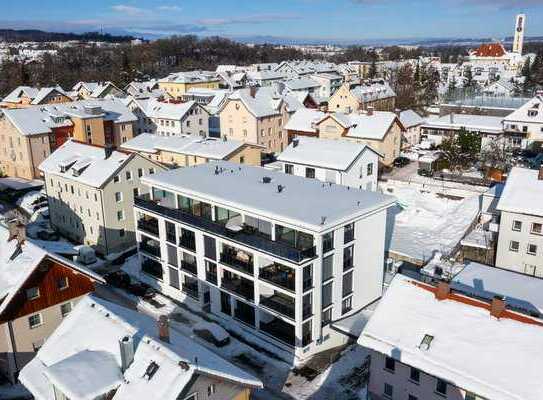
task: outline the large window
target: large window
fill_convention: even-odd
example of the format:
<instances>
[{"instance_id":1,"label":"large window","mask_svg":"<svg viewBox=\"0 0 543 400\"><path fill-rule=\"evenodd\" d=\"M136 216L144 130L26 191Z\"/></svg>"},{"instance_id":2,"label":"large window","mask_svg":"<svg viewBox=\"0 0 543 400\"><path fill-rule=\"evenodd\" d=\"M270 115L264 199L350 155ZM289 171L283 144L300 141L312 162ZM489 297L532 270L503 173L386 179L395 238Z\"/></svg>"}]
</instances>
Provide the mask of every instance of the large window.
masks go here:
<instances>
[{"instance_id":1,"label":"large window","mask_svg":"<svg viewBox=\"0 0 543 400\"><path fill-rule=\"evenodd\" d=\"M329 324L331 324L330 323L332 319L332 308L330 308L322 312L321 322L321 326L323 327Z\"/></svg>"},{"instance_id":2,"label":"large window","mask_svg":"<svg viewBox=\"0 0 543 400\"><path fill-rule=\"evenodd\" d=\"M155 188L153 188L153 199L158 202L161 206L169 208L175 208L175 196L173 193Z\"/></svg>"},{"instance_id":3,"label":"large window","mask_svg":"<svg viewBox=\"0 0 543 400\"><path fill-rule=\"evenodd\" d=\"M313 286L313 268L312 264L308 265L303 268L303 290L306 291L312 288Z\"/></svg>"},{"instance_id":4,"label":"large window","mask_svg":"<svg viewBox=\"0 0 543 400\"><path fill-rule=\"evenodd\" d=\"M443 395L446 395L447 393L447 382L444 381L440 379L437 379L436 386L436 393Z\"/></svg>"},{"instance_id":5,"label":"large window","mask_svg":"<svg viewBox=\"0 0 543 400\"><path fill-rule=\"evenodd\" d=\"M392 358L387 356L385 359L385 369L389 371L394 372L395 370L395 359Z\"/></svg>"},{"instance_id":6,"label":"large window","mask_svg":"<svg viewBox=\"0 0 543 400\"><path fill-rule=\"evenodd\" d=\"M323 241L322 245L323 249L323 253L329 252L330 251L334 249L334 233L333 231L323 235Z\"/></svg>"},{"instance_id":7,"label":"large window","mask_svg":"<svg viewBox=\"0 0 543 400\"><path fill-rule=\"evenodd\" d=\"M245 216L245 225L251 230L256 233L269 239L271 239L272 227L271 222L263 220L249 216Z\"/></svg>"},{"instance_id":8,"label":"large window","mask_svg":"<svg viewBox=\"0 0 543 400\"><path fill-rule=\"evenodd\" d=\"M216 260L216 242L214 238L208 236L204 236L204 253L205 257L210 258L208 259Z\"/></svg>"},{"instance_id":9,"label":"large window","mask_svg":"<svg viewBox=\"0 0 543 400\"><path fill-rule=\"evenodd\" d=\"M353 223L346 225L344 229L344 242L345 244L350 242L354 240L354 223Z\"/></svg>"},{"instance_id":10,"label":"large window","mask_svg":"<svg viewBox=\"0 0 543 400\"><path fill-rule=\"evenodd\" d=\"M306 168L306 172L305 174L306 178L315 179L315 169L313 168Z\"/></svg>"},{"instance_id":11,"label":"large window","mask_svg":"<svg viewBox=\"0 0 543 400\"><path fill-rule=\"evenodd\" d=\"M225 225L229 222L241 225L242 220L240 214L236 212L220 207L216 206L218 207L215 207L215 218L216 222L220 224Z\"/></svg>"},{"instance_id":12,"label":"large window","mask_svg":"<svg viewBox=\"0 0 543 400\"><path fill-rule=\"evenodd\" d=\"M322 270L322 281L324 282L332 278L334 273L333 270L333 255L329 255L331 256L328 256L323 259Z\"/></svg>"},{"instance_id":13,"label":"large window","mask_svg":"<svg viewBox=\"0 0 543 400\"><path fill-rule=\"evenodd\" d=\"M345 297L349 295L353 292L353 273L352 271L347 273L343 276L343 286L342 291L343 297Z\"/></svg>"},{"instance_id":14,"label":"large window","mask_svg":"<svg viewBox=\"0 0 543 400\"><path fill-rule=\"evenodd\" d=\"M352 269L354 265L354 246L350 246L346 248L344 248L343 257L343 270L346 271Z\"/></svg>"},{"instance_id":15,"label":"large window","mask_svg":"<svg viewBox=\"0 0 543 400\"><path fill-rule=\"evenodd\" d=\"M177 270L173 268L169 267L169 280L170 286L176 288L176 289L180 289L179 274Z\"/></svg>"},{"instance_id":16,"label":"large window","mask_svg":"<svg viewBox=\"0 0 543 400\"><path fill-rule=\"evenodd\" d=\"M284 167L285 168L285 172L286 174L290 174L292 175L294 171L293 165L291 164L285 164Z\"/></svg>"},{"instance_id":17,"label":"large window","mask_svg":"<svg viewBox=\"0 0 543 400\"><path fill-rule=\"evenodd\" d=\"M276 237L276 241L284 242L300 250L305 250L309 249L313 247L313 236L309 234L297 231L297 230L281 226L282 225L276 225L275 228Z\"/></svg>"},{"instance_id":18,"label":"large window","mask_svg":"<svg viewBox=\"0 0 543 400\"><path fill-rule=\"evenodd\" d=\"M210 220L212 219L212 213L210 204L189 198L184 196L178 195L177 197L178 199L179 209L193 215L201 217Z\"/></svg>"},{"instance_id":19,"label":"large window","mask_svg":"<svg viewBox=\"0 0 543 400\"><path fill-rule=\"evenodd\" d=\"M327 284L322 286L322 308L325 308L332 304L332 295L333 283L331 282Z\"/></svg>"},{"instance_id":20,"label":"large window","mask_svg":"<svg viewBox=\"0 0 543 400\"><path fill-rule=\"evenodd\" d=\"M302 326L302 346L306 346L312 342L312 321L306 321Z\"/></svg>"}]
</instances>

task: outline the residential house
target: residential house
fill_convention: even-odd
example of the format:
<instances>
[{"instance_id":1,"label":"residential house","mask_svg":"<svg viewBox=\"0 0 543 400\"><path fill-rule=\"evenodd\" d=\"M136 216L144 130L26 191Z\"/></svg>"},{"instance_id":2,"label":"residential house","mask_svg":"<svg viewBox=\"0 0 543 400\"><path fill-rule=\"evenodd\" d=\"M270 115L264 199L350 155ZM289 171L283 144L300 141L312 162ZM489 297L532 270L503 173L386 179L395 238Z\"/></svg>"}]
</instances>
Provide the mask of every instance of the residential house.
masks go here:
<instances>
[{"instance_id":1,"label":"residential house","mask_svg":"<svg viewBox=\"0 0 543 400\"><path fill-rule=\"evenodd\" d=\"M205 107L209 114L209 126L208 130L209 132L208 136L213 137L220 137L221 130L220 129L220 121L219 112L226 101L231 92L225 89L207 89L190 89L190 90L181 97L184 102L193 101Z\"/></svg>"},{"instance_id":2,"label":"residential house","mask_svg":"<svg viewBox=\"0 0 543 400\"><path fill-rule=\"evenodd\" d=\"M71 138L88 143L104 146L117 147L134 136L133 123L137 121L136 117L120 100L112 99L98 99L40 106L34 106L22 109L5 109L0 116L0 142L3 148L0 152L0 170L8 176L32 179L41 177L38 165L67 140Z\"/></svg>"},{"instance_id":3,"label":"residential house","mask_svg":"<svg viewBox=\"0 0 543 400\"><path fill-rule=\"evenodd\" d=\"M404 110L399 113L399 117L400 121L405 129L403 133L402 148L408 148L418 144L421 142L421 127L426 120L416 112L412 110Z\"/></svg>"},{"instance_id":4,"label":"residential house","mask_svg":"<svg viewBox=\"0 0 543 400\"><path fill-rule=\"evenodd\" d=\"M328 102L328 110L332 112L340 112L349 113L361 110L367 110L372 106L374 110L381 111L395 111L396 95L389 84L383 81L370 81L361 83L349 82L344 83L332 96Z\"/></svg>"},{"instance_id":5,"label":"residential house","mask_svg":"<svg viewBox=\"0 0 543 400\"><path fill-rule=\"evenodd\" d=\"M242 71L235 72L227 71L217 73L221 79L221 83L219 85L220 88L229 90L231 91L245 87L247 85L248 79L246 72Z\"/></svg>"},{"instance_id":6,"label":"residential house","mask_svg":"<svg viewBox=\"0 0 543 400\"><path fill-rule=\"evenodd\" d=\"M135 245L135 233L133 207L133 200L147 189L141 183L142 177L166 169L162 165L136 153L129 153L70 140L60 147L40 164L39 169L43 173L49 205L49 213L51 226L75 242L93 246L98 253L105 255L124 251Z\"/></svg>"},{"instance_id":7,"label":"residential house","mask_svg":"<svg viewBox=\"0 0 543 400\"><path fill-rule=\"evenodd\" d=\"M320 98L327 100L340 88L344 81L343 76L337 73L322 73L320 74L311 75L311 79L315 81L320 84L319 92L315 94Z\"/></svg>"},{"instance_id":8,"label":"residential house","mask_svg":"<svg viewBox=\"0 0 543 400\"><path fill-rule=\"evenodd\" d=\"M150 317L138 312L90 295L80 302L47 341L34 359L21 371L20 380L36 399L45 400L69 399L74 400L90 400L109 399L113 400L134 399L195 400L200 399L249 400L252 389L262 388L262 382L214 353L194 340L170 328L167 318L161 318L158 322Z\"/></svg>"},{"instance_id":9,"label":"residential house","mask_svg":"<svg viewBox=\"0 0 543 400\"><path fill-rule=\"evenodd\" d=\"M59 86L53 87L48 87L39 89L26 86L19 86L5 97L0 104L0 107L11 108L22 108L34 105L53 104L71 102L72 100L66 92Z\"/></svg>"},{"instance_id":10,"label":"residential house","mask_svg":"<svg viewBox=\"0 0 543 400\"><path fill-rule=\"evenodd\" d=\"M308 75L322 73L333 73L337 71L337 66L334 64L320 61L298 60L296 61L283 61L275 68L275 72L278 72L288 79L293 79L302 77Z\"/></svg>"},{"instance_id":11,"label":"residential house","mask_svg":"<svg viewBox=\"0 0 543 400\"><path fill-rule=\"evenodd\" d=\"M315 80L311 78L307 77L291 79L282 82L287 90L292 93L302 92L307 93L313 97L320 96L320 92L321 84Z\"/></svg>"},{"instance_id":12,"label":"residential house","mask_svg":"<svg viewBox=\"0 0 543 400\"><path fill-rule=\"evenodd\" d=\"M485 95L498 96L513 96L515 92L515 83L510 80L506 79L501 79L494 82L487 86L483 91Z\"/></svg>"},{"instance_id":13,"label":"residential house","mask_svg":"<svg viewBox=\"0 0 543 400\"><path fill-rule=\"evenodd\" d=\"M138 134L145 132L151 133L162 136L176 136L198 134L205 137L209 135L209 113L203 106L193 101L178 103L163 102L153 98L151 99L134 99L127 103L127 107L138 117L137 130Z\"/></svg>"},{"instance_id":14,"label":"residential house","mask_svg":"<svg viewBox=\"0 0 543 400\"><path fill-rule=\"evenodd\" d=\"M386 212L395 202L393 196L335 185L325 185L319 181L267 170L263 168L224 162L202 164L192 168L181 168L144 178L152 198L138 198L135 203L141 268L140 279L175 299L204 309L229 323L236 323L269 343L293 355L297 361L306 360L316 353L344 343L345 337L337 334L329 326L331 321L354 313L381 296L384 258Z\"/></svg>"},{"instance_id":15,"label":"residential house","mask_svg":"<svg viewBox=\"0 0 543 400\"><path fill-rule=\"evenodd\" d=\"M249 82L257 86L262 87L266 87L270 86L275 82L281 81L285 78L284 73L267 70L258 70L252 71L247 72L247 77Z\"/></svg>"},{"instance_id":16,"label":"residential house","mask_svg":"<svg viewBox=\"0 0 543 400\"><path fill-rule=\"evenodd\" d=\"M283 131L283 126L289 118L291 110L288 99L278 93L275 89L270 87L262 88L251 87L251 88L239 90L230 95L219 112L220 118L221 135L231 139L265 146L267 153L282 152L287 145L287 139Z\"/></svg>"},{"instance_id":17,"label":"residential house","mask_svg":"<svg viewBox=\"0 0 543 400\"><path fill-rule=\"evenodd\" d=\"M288 147L277 157L278 163L284 173L315 179L325 182L373 191L377 189L378 161L380 155L369 146L340 139L334 140L307 137L301 136L293 139Z\"/></svg>"},{"instance_id":18,"label":"residential house","mask_svg":"<svg viewBox=\"0 0 543 400\"><path fill-rule=\"evenodd\" d=\"M258 145L232 140L213 138L204 138L198 135L184 136L157 136L152 134L144 133L125 143L121 148L126 151L135 152L143 156L161 163L170 167L187 167L218 160L229 161L244 164L259 166L261 165L261 154L263 147Z\"/></svg>"},{"instance_id":19,"label":"residential house","mask_svg":"<svg viewBox=\"0 0 543 400\"><path fill-rule=\"evenodd\" d=\"M204 88L211 89L218 89L221 81L220 77L217 73L208 71L192 71L188 72L182 72L170 74L166 77L161 79L158 81L159 89L163 90L175 99L180 99L182 95L183 95L191 89L195 88L200 89Z\"/></svg>"},{"instance_id":20,"label":"residential house","mask_svg":"<svg viewBox=\"0 0 543 400\"><path fill-rule=\"evenodd\" d=\"M137 99L143 99L156 98L160 100L167 100L171 97L164 91L158 88L158 81L154 79L147 81L133 81L127 85L124 89L124 91L127 95Z\"/></svg>"},{"instance_id":21,"label":"residential house","mask_svg":"<svg viewBox=\"0 0 543 400\"><path fill-rule=\"evenodd\" d=\"M109 97L124 97L125 93L114 84L109 81L107 82L78 82L72 89L72 93L82 100L97 99Z\"/></svg>"},{"instance_id":22,"label":"residential house","mask_svg":"<svg viewBox=\"0 0 543 400\"><path fill-rule=\"evenodd\" d=\"M533 144L541 145L543 141L543 96L537 96L532 99L503 119L503 127L505 134L512 146L520 148L526 148Z\"/></svg>"},{"instance_id":23,"label":"residential house","mask_svg":"<svg viewBox=\"0 0 543 400\"><path fill-rule=\"evenodd\" d=\"M511 400L520 398L528 400L539 399L543 394L537 373L543 350L543 320L510 309L503 297L497 296L490 301L474 298L451 289L448 283L442 282L435 286L410 279L401 275L396 275L363 331L358 341L360 345L370 350L371 360L369 374L368 392L372 399L419 399L430 400L449 399L462 400L490 399Z\"/></svg>"},{"instance_id":24,"label":"residential house","mask_svg":"<svg viewBox=\"0 0 543 400\"><path fill-rule=\"evenodd\" d=\"M34 358L37 351L71 311L74 306L87 294L95 290L95 283L103 283L103 279L94 272L44 250L26 239L25 234L26 227L22 224L12 223L9 228L0 226L0 311L0 373L12 383L16 383L19 371Z\"/></svg>"},{"instance_id":25,"label":"residential house","mask_svg":"<svg viewBox=\"0 0 543 400\"><path fill-rule=\"evenodd\" d=\"M534 276L543 277L543 204L541 200L543 195L543 167L540 171L514 167L510 172L496 209L500 212L498 240L496 259L496 266Z\"/></svg>"}]
</instances>

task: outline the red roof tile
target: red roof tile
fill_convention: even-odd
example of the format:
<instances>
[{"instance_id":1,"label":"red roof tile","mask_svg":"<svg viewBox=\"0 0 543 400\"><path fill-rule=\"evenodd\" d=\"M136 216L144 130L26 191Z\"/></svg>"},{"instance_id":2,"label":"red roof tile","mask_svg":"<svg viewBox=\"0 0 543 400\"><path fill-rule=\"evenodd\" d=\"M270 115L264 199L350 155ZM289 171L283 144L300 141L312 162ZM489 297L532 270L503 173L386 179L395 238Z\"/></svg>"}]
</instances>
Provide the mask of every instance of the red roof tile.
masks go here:
<instances>
[{"instance_id":1,"label":"red roof tile","mask_svg":"<svg viewBox=\"0 0 543 400\"><path fill-rule=\"evenodd\" d=\"M503 57L506 53L505 49L501 43L492 43L488 44L482 44L479 48L475 50L473 54L479 57Z\"/></svg>"}]
</instances>

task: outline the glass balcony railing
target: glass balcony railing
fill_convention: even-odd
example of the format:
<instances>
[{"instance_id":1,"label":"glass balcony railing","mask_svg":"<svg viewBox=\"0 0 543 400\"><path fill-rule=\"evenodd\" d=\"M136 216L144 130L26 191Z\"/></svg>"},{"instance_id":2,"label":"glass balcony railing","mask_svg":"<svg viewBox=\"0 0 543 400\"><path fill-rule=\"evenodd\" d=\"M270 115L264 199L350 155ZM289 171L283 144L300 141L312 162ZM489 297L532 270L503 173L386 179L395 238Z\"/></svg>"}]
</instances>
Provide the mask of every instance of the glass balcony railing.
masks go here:
<instances>
[{"instance_id":1,"label":"glass balcony railing","mask_svg":"<svg viewBox=\"0 0 543 400\"><path fill-rule=\"evenodd\" d=\"M161 257L161 253L160 248L159 246L149 244L149 242L140 242L139 245L139 250L146 253L156 257L159 258Z\"/></svg>"},{"instance_id":2,"label":"glass balcony railing","mask_svg":"<svg viewBox=\"0 0 543 400\"><path fill-rule=\"evenodd\" d=\"M266 282L271 283L284 289L294 292L295 290L295 271L286 267L281 266L274 264L260 270L259 277Z\"/></svg>"},{"instance_id":3,"label":"glass balcony railing","mask_svg":"<svg viewBox=\"0 0 543 400\"><path fill-rule=\"evenodd\" d=\"M187 262L189 261L182 260L181 263L181 269L194 275L197 275L197 264L192 262Z\"/></svg>"},{"instance_id":4,"label":"glass balcony railing","mask_svg":"<svg viewBox=\"0 0 543 400\"><path fill-rule=\"evenodd\" d=\"M274 295L267 297L260 295L260 304L290 319L295 320L295 304L294 299L287 296L279 295Z\"/></svg>"},{"instance_id":5,"label":"glass balcony railing","mask_svg":"<svg viewBox=\"0 0 543 400\"><path fill-rule=\"evenodd\" d=\"M238 256L230 252L223 252L220 256L220 261L224 264L234 268L248 274L253 274L254 270L253 261L253 257L246 257L248 258Z\"/></svg>"},{"instance_id":6,"label":"glass balcony railing","mask_svg":"<svg viewBox=\"0 0 543 400\"><path fill-rule=\"evenodd\" d=\"M230 292L238 295L250 301L254 301L254 285L250 281L245 282L238 279L226 279L224 277L221 283L221 288L222 288Z\"/></svg>"},{"instance_id":7,"label":"glass balcony railing","mask_svg":"<svg viewBox=\"0 0 543 400\"><path fill-rule=\"evenodd\" d=\"M137 228L142 231L152 234L155 236L159 236L159 229L158 220L154 219L143 219L143 218L138 220L137 224Z\"/></svg>"}]
</instances>

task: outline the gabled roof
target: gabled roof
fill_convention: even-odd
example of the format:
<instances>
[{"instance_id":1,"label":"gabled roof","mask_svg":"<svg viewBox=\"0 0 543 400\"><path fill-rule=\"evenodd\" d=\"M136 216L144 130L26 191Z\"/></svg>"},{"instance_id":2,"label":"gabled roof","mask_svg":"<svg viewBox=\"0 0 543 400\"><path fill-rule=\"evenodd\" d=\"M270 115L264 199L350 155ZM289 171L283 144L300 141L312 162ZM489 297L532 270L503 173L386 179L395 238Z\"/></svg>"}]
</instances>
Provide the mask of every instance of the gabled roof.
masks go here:
<instances>
[{"instance_id":1,"label":"gabled roof","mask_svg":"<svg viewBox=\"0 0 543 400\"><path fill-rule=\"evenodd\" d=\"M396 121L403 131L404 128L394 112L374 111L372 115L369 115L365 113L354 113L348 114L338 113L330 114L330 118L334 119L341 125L348 130L346 136L354 138L374 140L382 140ZM325 120L321 120L318 125L322 124Z\"/></svg>"},{"instance_id":2,"label":"gabled roof","mask_svg":"<svg viewBox=\"0 0 543 400\"><path fill-rule=\"evenodd\" d=\"M54 400L51 382L68 395L74 393L78 397L69 397L74 400L97 398L97 389L104 394L116 388L112 400L153 399L175 400L195 375L204 374L220 381L226 381L244 387L260 388L263 384L260 380L245 372L189 338L170 328L170 342L166 343L157 339L157 322L148 316L92 296L88 296L81 301L48 339L32 361L23 368L19 378L35 397L44 400ZM126 337L132 338L134 349L134 359L125 372L121 371L120 340ZM89 371L93 379L84 376L84 371ZM155 366L153 374L149 374L151 363Z\"/></svg>"},{"instance_id":3,"label":"gabled roof","mask_svg":"<svg viewBox=\"0 0 543 400\"><path fill-rule=\"evenodd\" d=\"M27 86L19 86L7 95L3 100L5 102L14 103L18 103L23 95L31 99L33 99L38 95L39 89Z\"/></svg>"},{"instance_id":4,"label":"gabled roof","mask_svg":"<svg viewBox=\"0 0 543 400\"><path fill-rule=\"evenodd\" d=\"M377 100L384 99L396 96L395 92L387 82L377 82L373 83L366 83L359 85L357 85L353 88L351 88L350 93L360 102L364 103Z\"/></svg>"},{"instance_id":5,"label":"gabled roof","mask_svg":"<svg viewBox=\"0 0 543 400\"><path fill-rule=\"evenodd\" d=\"M295 78L297 79L292 79L284 81L284 83L287 89L292 90L305 90L313 88L317 88L321 86L320 83L319 83L314 80L310 78Z\"/></svg>"},{"instance_id":6,"label":"gabled roof","mask_svg":"<svg viewBox=\"0 0 543 400\"><path fill-rule=\"evenodd\" d=\"M160 79L159 82L164 83L189 83L208 82L219 81L220 79L219 75L215 72L209 71L203 71L187 71L183 72L173 73L164 78Z\"/></svg>"},{"instance_id":7,"label":"gabled roof","mask_svg":"<svg viewBox=\"0 0 543 400\"><path fill-rule=\"evenodd\" d=\"M365 150L372 151L378 156L381 156L368 146L341 139L333 140L305 137L301 136L296 138L277 158L278 161L290 163L314 166L322 168L340 171L347 171L350 167L360 156Z\"/></svg>"},{"instance_id":8,"label":"gabled roof","mask_svg":"<svg viewBox=\"0 0 543 400\"><path fill-rule=\"evenodd\" d=\"M57 86L57 87L42 88L33 100L31 104L35 105L39 105L46 97L55 92L56 92L64 96L69 97L68 95L61 87Z\"/></svg>"},{"instance_id":9,"label":"gabled roof","mask_svg":"<svg viewBox=\"0 0 543 400\"><path fill-rule=\"evenodd\" d=\"M501 43L497 42L495 43L483 44L478 48L472 52L472 55L479 57L502 57L506 55L506 51L504 47Z\"/></svg>"},{"instance_id":10,"label":"gabled roof","mask_svg":"<svg viewBox=\"0 0 543 400\"><path fill-rule=\"evenodd\" d=\"M412 110L406 110L401 112L399 118L403 125L406 129L420 125L424 123L425 119L418 114L418 113Z\"/></svg>"},{"instance_id":11,"label":"gabled roof","mask_svg":"<svg viewBox=\"0 0 543 400\"><path fill-rule=\"evenodd\" d=\"M283 102L282 96L277 93L274 88L268 87L257 88L254 98L250 95L250 89L241 89L236 91L229 96L228 100L240 101L247 107L248 111L256 117L259 118L278 115L281 113L281 106Z\"/></svg>"},{"instance_id":12,"label":"gabled roof","mask_svg":"<svg viewBox=\"0 0 543 400\"><path fill-rule=\"evenodd\" d=\"M507 310L500 319L490 316L488 302L479 301L456 293L451 294L444 300L440 301L435 298L435 288L397 274L370 319L358 341L360 345L374 350L485 398L496 400L538 400L543 398L543 389L539 372L543 367L543 321ZM427 348L422 342L427 335L432 337Z\"/></svg>"},{"instance_id":13,"label":"gabled roof","mask_svg":"<svg viewBox=\"0 0 543 400\"><path fill-rule=\"evenodd\" d=\"M543 96L537 96L523 104L522 106L504 118L504 121L511 122L527 122L542 124L543 126Z\"/></svg>"},{"instance_id":14,"label":"gabled roof","mask_svg":"<svg viewBox=\"0 0 543 400\"><path fill-rule=\"evenodd\" d=\"M184 119L192 109L201 107L201 109L207 112L206 110L194 101L189 101L182 103L172 103L162 102L153 98L154 99L140 100L136 100L136 102L140 107L147 117L151 118L166 119L180 121Z\"/></svg>"}]
</instances>

